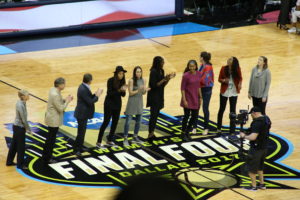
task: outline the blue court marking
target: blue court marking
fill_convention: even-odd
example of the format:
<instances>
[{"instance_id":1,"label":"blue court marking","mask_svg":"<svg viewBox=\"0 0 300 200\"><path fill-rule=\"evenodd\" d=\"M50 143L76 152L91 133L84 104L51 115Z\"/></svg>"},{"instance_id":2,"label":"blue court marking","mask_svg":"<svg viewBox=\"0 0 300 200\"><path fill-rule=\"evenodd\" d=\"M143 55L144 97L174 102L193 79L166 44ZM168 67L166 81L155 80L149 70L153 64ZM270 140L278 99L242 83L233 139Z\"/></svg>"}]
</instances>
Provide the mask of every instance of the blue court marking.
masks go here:
<instances>
[{"instance_id":1,"label":"blue court marking","mask_svg":"<svg viewBox=\"0 0 300 200\"><path fill-rule=\"evenodd\" d=\"M151 38L168 36L185 34L192 33L210 31L219 30L219 28L212 27L204 25L202 25L190 22L184 22L186 23L171 24L167 25L155 26L142 28L138 28L139 32L145 37L143 38Z\"/></svg>"},{"instance_id":2,"label":"blue court marking","mask_svg":"<svg viewBox=\"0 0 300 200\"><path fill-rule=\"evenodd\" d=\"M17 52L5 46L0 45L0 55L10 54L17 53Z\"/></svg>"}]
</instances>

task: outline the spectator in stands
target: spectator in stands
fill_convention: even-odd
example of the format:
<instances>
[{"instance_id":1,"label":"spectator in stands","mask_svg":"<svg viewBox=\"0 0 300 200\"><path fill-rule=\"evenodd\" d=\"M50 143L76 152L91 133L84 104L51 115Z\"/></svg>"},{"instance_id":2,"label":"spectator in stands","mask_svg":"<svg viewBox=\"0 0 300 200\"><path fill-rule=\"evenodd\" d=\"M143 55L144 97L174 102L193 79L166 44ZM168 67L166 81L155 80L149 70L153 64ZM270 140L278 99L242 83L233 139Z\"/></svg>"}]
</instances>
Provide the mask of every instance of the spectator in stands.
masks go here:
<instances>
[{"instance_id":1,"label":"spectator in stands","mask_svg":"<svg viewBox=\"0 0 300 200\"><path fill-rule=\"evenodd\" d=\"M251 0L250 7L250 18L246 21L250 21L259 20L265 21L266 19L262 17L262 12L263 14L265 4L265 0Z\"/></svg>"}]
</instances>

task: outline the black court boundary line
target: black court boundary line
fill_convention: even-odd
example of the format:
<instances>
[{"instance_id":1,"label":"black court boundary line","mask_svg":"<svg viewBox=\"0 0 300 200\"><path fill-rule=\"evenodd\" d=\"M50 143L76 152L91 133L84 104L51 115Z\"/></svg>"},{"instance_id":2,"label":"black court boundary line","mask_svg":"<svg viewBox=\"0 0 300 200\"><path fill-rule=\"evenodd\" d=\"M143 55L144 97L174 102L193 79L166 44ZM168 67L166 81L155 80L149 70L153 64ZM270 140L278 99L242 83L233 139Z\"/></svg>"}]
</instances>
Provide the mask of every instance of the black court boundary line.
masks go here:
<instances>
[{"instance_id":1,"label":"black court boundary line","mask_svg":"<svg viewBox=\"0 0 300 200\"><path fill-rule=\"evenodd\" d=\"M159 44L165 47L169 48L171 47L167 45L157 41L151 38L140 38L142 39L146 39L158 44ZM129 29L126 29L126 31L136 34L137 33Z\"/></svg>"},{"instance_id":2,"label":"black court boundary line","mask_svg":"<svg viewBox=\"0 0 300 200\"><path fill-rule=\"evenodd\" d=\"M2 80L0 80L1 83L2 81L2 83L11 87L18 90L22 90L21 89L9 83ZM29 95L37 99L46 103L47 103L47 101L33 94L29 93Z\"/></svg>"}]
</instances>

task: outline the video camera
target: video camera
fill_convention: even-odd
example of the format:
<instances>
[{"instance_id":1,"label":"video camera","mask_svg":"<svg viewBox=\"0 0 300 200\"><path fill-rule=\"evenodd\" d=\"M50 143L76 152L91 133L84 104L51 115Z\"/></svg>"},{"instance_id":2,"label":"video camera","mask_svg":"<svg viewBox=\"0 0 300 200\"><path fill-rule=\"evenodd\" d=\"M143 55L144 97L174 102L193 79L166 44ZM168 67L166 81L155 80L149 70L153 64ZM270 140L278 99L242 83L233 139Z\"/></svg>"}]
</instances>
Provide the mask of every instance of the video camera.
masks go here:
<instances>
[{"instance_id":1,"label":"video camera","mask_svg":"<svg viewBox=\"0 0 300 200\"><path fill-rule=\"evenodd\" d=\"M230 121L233 121L235 124L244 125L247 123L248 119L248 110L245 110L243 109L239 111L239 114L231 113L229 115Z\"/></svg>"}]
</instances>

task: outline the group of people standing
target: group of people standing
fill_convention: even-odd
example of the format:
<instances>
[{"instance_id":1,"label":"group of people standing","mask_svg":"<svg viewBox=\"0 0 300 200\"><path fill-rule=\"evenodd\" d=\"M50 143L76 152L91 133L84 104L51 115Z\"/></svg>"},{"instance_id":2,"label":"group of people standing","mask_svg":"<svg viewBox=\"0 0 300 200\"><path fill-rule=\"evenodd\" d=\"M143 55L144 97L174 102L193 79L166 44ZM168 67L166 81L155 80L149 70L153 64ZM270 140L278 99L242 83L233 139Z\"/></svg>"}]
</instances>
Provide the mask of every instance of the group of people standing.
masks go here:
<instances>
[{"instance_id":1,"label":"group of people standing","mask_svg":"<svg viewBox=\"0 0 300 200\"><path fill-rule=\"evenodd\" d=\"M150 112L148 142L156 139L154 132L159 113L164 106L164 89L171 79L175 77L176 73L172 73L166 74L164 70L164 59L160 56L156 56L153 60L152 66L150 70L149 85L143 77L143 70L139 65L134 68L132 77L126 84L125 74L127 71L121 66L117 66L112 77L107 80L107 91L104 103L104 120L100 128L96 147L101 148L107 148L107 146L115 146L114 139L115 132L120 116L122 104L122 97L125 97L127 89L129 94L125 112L124 139L123 145L128 147L129 143L128 139L129 125L130 121L134 118L135 122L134 132L132 142L137 143L142 143L138 136L144 106L143 97L147 92L147 102L146 107L150 107ZM181 92L182 96L180 105L184 110L184 116L182 122L182 138L187 141L190 140L190 130L194 131L197 126L197 119L200 107L202 104L204 116L204 120L203 135L209 134L209 106L214 84L214 74L213 67L211 63L211 54L207 52L200 52L200 67L194 59L189 61L182 77L181 88ZM42 160L45 164L58 162L51 157L55 143L56 135L63 121L63 114L69 103L73 100L73 96L69 95L64 99L60 92L65 88L66 82L64 78L57 78L54 82L54 87L50 89L45 117L45 122L48 127L48 131L43 150ZM93 94L90 88L93 78L91 74L88 73L83 75L83 80L78 89L77 94L77 103L74 114L78 124L77 135L74 144L74 154L80 156L82 152L88 150L83 146L88 119L92 119L95 111L95 104L103 93L103 89L99 89ZM218 132L221 133L222 121L228 98L230 103L230 112L236 112L237 97L242 87L242 74L237 57L230 57L227 62L227 65L222 67L220 72L218 81L221 83L220 100L220 106L218 114ZM33 134L27 121L27 117L26 102L29 98L29 93L21 89L18 93L20 99L16 105L16 117L13 126L13 139L9 149L6 166L15 165L13 161L17 152L17 164L17 168L27 168L24 164L25 140L25 132ZM253 101L253 105L261 108L264 115L267 101L271 78L266 57L261 56L252 71L249 88L249 96ZM102 138L110 120L112 121L106 145L102 145ZM230 133L234 134L235 130L234 123L230 123Z\"/></svg>"},{"instance_id":2,"label":"group of people standing","mask_svg":"<svg viewBox=\"0 0 300 200\"><path fill-rule=\"evenodd\" d=\"M186 140L190 140L190 130L194 133L196 132L198 114L201 104L203 109L204 116L203 135L209 134L209 115L210 117L209 106L214 84L214 74L212 64L210 63L211 55L207 52L201 52L200 59L201 64L198 71L197 61L193 60L189 61L183 75L181 85L181 93L182 95L181 106L184 110L184 116L182 122L182 128L183 138ZM230 113L236 113L237 99L242 87L242 74L238 59L235 57L230 57L227 61L227 65L223 66L220 71L218 81L221 85L220 90L220 103L217 120L217 131L220 135L222 132L222 124L224 112L225 111L228 99L229 99ZM252 99L253 105L261 108L263 116L265 114L266 106L271 80L271 74L268 65L267 57L259 56L257 65L252 70L250 78L248 94L249 99ZM230 136L235 135L235 123L232 119L230 122Z\"/></svg>"}]
</instances>

